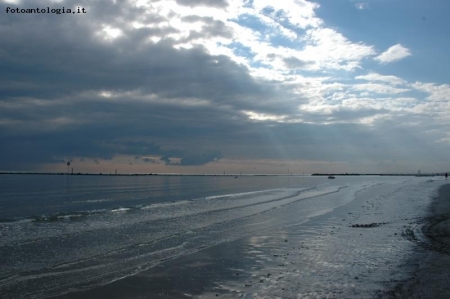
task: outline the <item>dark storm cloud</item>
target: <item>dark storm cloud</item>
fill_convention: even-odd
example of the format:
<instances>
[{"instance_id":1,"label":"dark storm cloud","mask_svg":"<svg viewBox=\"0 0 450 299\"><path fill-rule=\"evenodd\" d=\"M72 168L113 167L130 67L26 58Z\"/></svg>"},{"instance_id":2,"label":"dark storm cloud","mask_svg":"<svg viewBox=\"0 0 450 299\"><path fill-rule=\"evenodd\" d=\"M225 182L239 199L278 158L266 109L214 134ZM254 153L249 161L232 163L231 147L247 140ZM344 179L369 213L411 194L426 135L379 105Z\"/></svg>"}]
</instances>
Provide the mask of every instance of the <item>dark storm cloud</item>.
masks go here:
<instances>
[{"instance_id":1,"label":"dark storm cloud","mask_svg":"<svg viewBox=\"0 0 450 299\"><path fill-rule=\"evenodd\" d=\"M181 165L202 165L218 159L223 156L217 151L206 151L201 147L197 147L198 155L192 155L191 153L195 147L193 145L183 146L182 141L179 148L166 148L156 144L152 141L126 141L116 138L122 134L107 133L102 135L103 131L110 132L114 132L114 127L112 126L103 130L99 128L93 129L91 127L81 128L74 130L67 129L62 132L56 132L34 135L10 136L0 136L0 142L2 145L0 148L0 166L4 169L14 168L14 166L25 164L50 163L63 163L67 158L78 157L82 157L94 159L110 159L119 154L146 156L144 155L163 155L162 160L173 158L181 158ZM154 163L155 159L145 158L141 161ZM110 135L115 135L113 139L109 139ZM146 136L140 135L141 139Z\"/></svg>"},{"instance_id":2,"label":"dark storm cloud","mask_svg":"<svg viewBox=\"0 0 450 299\"><path fill-rule=\"evenodd\" d=\"M103 103L97 104L75 103L74 99L84 92L104 90L123 92L134 91L144 95L153 94L159 97L177 99L182 105L186 98L206 99L217 105L233 105L235 111L253 109L257 104L262 110L287 109L281 107L275 99L275 94L271 87L258 84L248 73L246 68L238 65L225 56L211 56L201 47L177 50L173 48L174 40L165 38L157 44L147 43L150 36L164 36L177 30L171 27L134 29L129 27L127 21L132 20L146 21L156 25L165 20L156 13L146 12L122 3L113 4L109 1L90 2L86 1L78 4L87 7L88 15L56 17L49 15L6 15L0 21L0 42L1 46L0 75L0 101L7 107L2 111L4 119L9 119L43 125L41 120L48 120L57 116L72 117L76 115L91 122L102 122L108 114L114 113L114 106ZM190 37L215 36L229 36L230 32L221 21L217 21L210 18L199 18L205 25L201 33L192 33ZM113 42L103 41L98 33L102 30L103 23L123 29L124 35ZM115 120L108 117L107 121L124 122L123 118L120 114ZM33 99L41 101L39 106L26 102ZM60 6L70 6L68 1L59 3ZM133 99L125 98L122 100L127 103ZM21 104L25 107L8 107ZM198 17L192 17L190 21L196 21ZM40 105L45 101L49 105ZM133 110L132 105L126 110ZM168 111L160 111L163 115Z\"/></svg>"},{"instance_id":3,"label":"dark storm cloud","mask_svg":"<svg viewBox=\"0 0 450 299\"><path fill-rule=\"evenodd\" d=\"M155 159L149 158L145 157L147 158L143 158L142 161L144 161L146 163L156 163Z\"/></svg>"},{"instance_id":4,"label":"dark storm cloud","mask_svg":"<svg viewBox=\"0 0 450 299\"><path fill-rule=\"evenodd\" d=\"M171 163L170 157L165 155L161 157L160 160L165 162L167 164L165 165L170 165Z\"/></svg>"},{"instance_id":5,"label":"dark storm cloud","mask_svg":"<svg viewBox=\"0 0 450 299\"><path fill-rule=\"evenodd\" d=\"M181 162L180 160L180 165L203 165L208 163L212 161L216 161L223 157L221 153L217 151L212 152L199 154L190 155L182 157Z\"/></svg>"},{"instance_id":6,"label":"dark storm cloud","mask_svg":"<svg viewBox=\"0 0 450 299\"><path fill-rule=\"evenodd\" d=\"M0 143L6 146L0 147L0 165L5 169L23 163L53 162L58 163L67 157L80 157L110 159L116 155L123 154L136 156L157 155L179 158L187 157L188 162L181 165L193 165L190 159L194 150L201 155L206 155L217 147L216 142L222 138L226 138L242 122L235 119L233 125L228 125L232 113L206 107L174 106L170 104L150 104L122 99L114 102L85 101L80 103L75 100L75 104L62 106L43 105L22 111L14 118L23 120L23 125L16 125L15 134L11 134L12 130L0 130ZM80 120L80 124L71 124L58 127L44 122L57 113L60 117ZM162 147L157 142L162 139L172 139L177 141L173 147ZM7 116L11 116L11 111L1 111ZM198 165L211 161L203 159Z\"/></svg>"},{"instance_id":7,"label":"dark storm cloud","mask_svg":"<svg viewBox=\"0 0 450 299\"><path fill-rule=\"evenodd\" d=\"M195 166L204 165L210 162L217 161L223 157L222 153L219 151L212 151L210 152L202 153L186 154L178 155L179 162L172 162L171 156L167 155L161 156L160 160L165 162L166 165L172 165L191 166Z\"/></svg>"}]
</instances>

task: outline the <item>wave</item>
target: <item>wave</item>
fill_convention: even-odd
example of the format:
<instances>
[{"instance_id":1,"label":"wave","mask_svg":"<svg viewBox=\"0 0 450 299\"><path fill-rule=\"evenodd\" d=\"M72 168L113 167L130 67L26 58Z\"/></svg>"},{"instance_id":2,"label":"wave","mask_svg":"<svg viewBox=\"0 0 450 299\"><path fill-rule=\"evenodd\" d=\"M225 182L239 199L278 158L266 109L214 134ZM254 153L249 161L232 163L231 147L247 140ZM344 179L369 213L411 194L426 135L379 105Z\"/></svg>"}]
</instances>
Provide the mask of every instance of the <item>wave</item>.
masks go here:
<instances>
[{"instance_id":1,"label":"wave","mask_svg":"<svg viewBox=\"0 0 450 299\"><path fill-rule=\"evenodd\" d=\"M112 209L111 212L114 213L118 213L130 211L132 208L115 208L117 209Z\"/></svg>"},{"instance_id":2,"label":"wave","mask_svg":"<svg viewBox=\"0 0 450 299\"><path fill-rule=\"evenodd\" d=\"M118 213L130 211L140 209L142 206L138 206L134 207L116 207L109 209L99 209L79 211L64 212L60 212L38 215L34 215L27 217L10 218L6 218L0 219L0 223L9 224L17 224L25 222L31 222L42 223L49 222L66 221L70 221L86 219L87 217L97 215L109 213Z\"/></svg>"},{"instance_id":3,"label":"wave","mask_svg":"<svg viewBox=\"0 0 450 299\"><path fill-rule=\"evenodd\" d=\"M175 218L204 213L236 209L259 204L268 203L300 195L302 193L313 190L318 188L319 186L308 188L288 188L270 189L247 192L243 192L203 197L187 200L153 203L148 205L122 206L117 206L109 208L86 210L64 211L39 215L33 215L28 217L10 218L6 218L0 219L0 223L9 224L18 224L26 221L30 221L36 223L43 223L66 222L83 221L93 216L120 215L124 213L135 212L143 213L142 217L151 217L147 220L153 220ZM108 201L108 199L86 200L90 203Z\"/></svg>"},{"instance_id":4,"label":"wave","mask_svg":"<svg viewBox=\"0 0 450 299\"><path fill-rule=\"evenodd\" d=\"M112 200L113 199L106 198L104 199L95 199L83 201L74 202L77 203L95 203L108 202Z\"/></svg>"},{"instance_id":5,"label":"wave","mask_svg":"<svg viewBox=\"0 0 450 299\"><path fill-rule=\"evenodd\" d=\"M205 198L193 201L183 201L152 205L147 209L127 207L120 207L87 213L62 213L40 218L42 222L49 224L47 230L40 226L24 226L15 233L8 233L8 237L17 238L1 247L6 258L19 244L24 253L22 263L26 263L27 267L18 278L12 265L2 273L3 279L0 279L0 289L15 291L23 288L22 294L29 292L34 294L57 295L69 288L81 290L96 285L102 285L150 268L165 260L184 255L259 231L303 221L320 211L325 211L313 198L339 192L344 186L326 186L319 188L289 188L230 194L223 196ZM291 214L289 208L279 209L296 202L302 203L302 207ZM67 221L78 218L91 220L79 224ZM31 251L35 252L33 257L24 254ZM52 248L53 255L49 256L47 248ZM93 214L102 216L87 218ZM31 288L38 283L39 287ZM19 236L20 232L27 234Z\"/></svg>"},{"instance_id":6,"label":"wave","mask_svg":"<svg viewBox=\"0 0 450 299\"><path fill-rule=\"evenodd\" d=\"M32 220L34 222L53 222L60 221L75 220L79 220L84 217L86 217L92 214L99 213L101 213L101 211L96 211L91 211L76 212L72 213L68 212L63 212L45 215L33 216L28 219Z\"/></svg>"},{"instance_id":7,"label":"wave","mask_svg":"<svg viewBox=\"0 0 450 299\"><path fill-rule=\"evenodd\" d=\"M188 204L194 200L182 200L180 201L173 201L169 202L155 203L148 205L142 205L136 207L138 207L142 210L154 209L159 208L174 207L176 206Z\"/></svg>"},{"instance_id":8,"label":"wave","mask_svg":"<svg viewBox=\"0 0 450 299\"><path fill-rule=\"evenodd\" d=\"M224 209L210 213L201 213L197 215L190 215L192 221L186 221L185 217L173 221L167 219L160 226L150 225L129 227L124 229L123 233L117 233L109 245L110 250L97 252L89 245L86 249L92 252L83 258L77 253L75 261L66 257L67 252L63 255L64 259L59 262L47 263L47 267L38 271L30 270L21 273L20 280L15 275L4 276L0 283L4 289L14 288L18 286L26 288L34 282L41 281L46 284L30 291L47 295L59 295L66 289L71 288L79 290L105 284L118 279L149 269L166 260L192 253L205 248L255 233L255 231L265 230L299 221L289 217L279 217L273 218L268 211L278 211L283 214L278 208L307 199L327 194L339 192L343 187L332 187L305 193L300 190L272 200L243 206L237 209L237 213L230 213ZM127 236L141 229L146 238L136 240L130 244L130 240ZM53 244L59 244L57 251L66 251L64 244L57 239ZM256 216L261 217L257 225L245 219ZM153 238L155 232L162 228L168 231L158 237ZM109 230L95 233L95 239L102 238L106 232L113 232ZM86 236L80 235L75 240L86 240ZM69 236L64 236L65 243ZM310 214L305 209L305 215Z\"/></svg>"},{"instance_id":9,"label":"wave","mask_svg":"<svg viewBox=\"0 0 450 299\"><path fill-rule=\"evenodd\" d=\"M243 196L257 195L258 194L265 193L273 191L279 191L283 189L266 189L268 190L263 190L247 192L235 193L231 194L219 195L205 197L199 199L207 200L218 199L233 198Z\"/></svg>"}]
</instances>

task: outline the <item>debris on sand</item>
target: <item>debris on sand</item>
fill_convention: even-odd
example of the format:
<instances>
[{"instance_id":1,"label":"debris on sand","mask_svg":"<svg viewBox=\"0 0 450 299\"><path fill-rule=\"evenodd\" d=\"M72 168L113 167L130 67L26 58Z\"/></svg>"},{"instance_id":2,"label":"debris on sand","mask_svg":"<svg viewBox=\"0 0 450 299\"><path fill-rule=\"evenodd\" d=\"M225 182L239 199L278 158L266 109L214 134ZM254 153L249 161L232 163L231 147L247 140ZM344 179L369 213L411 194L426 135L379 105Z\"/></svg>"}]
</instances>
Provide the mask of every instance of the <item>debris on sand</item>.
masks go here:
<instances>
[{"instance_id":1,"label":"debris on sand","mask_svg":"<svg viewBox=\"0 0 450 299\"><path fill-rule=\"evenodd\" d=\"M358 228L370 228L377 227L388 223L382 222L378 223L362 224L354 224L349 227Z\"/></svg>"}]
</instances>

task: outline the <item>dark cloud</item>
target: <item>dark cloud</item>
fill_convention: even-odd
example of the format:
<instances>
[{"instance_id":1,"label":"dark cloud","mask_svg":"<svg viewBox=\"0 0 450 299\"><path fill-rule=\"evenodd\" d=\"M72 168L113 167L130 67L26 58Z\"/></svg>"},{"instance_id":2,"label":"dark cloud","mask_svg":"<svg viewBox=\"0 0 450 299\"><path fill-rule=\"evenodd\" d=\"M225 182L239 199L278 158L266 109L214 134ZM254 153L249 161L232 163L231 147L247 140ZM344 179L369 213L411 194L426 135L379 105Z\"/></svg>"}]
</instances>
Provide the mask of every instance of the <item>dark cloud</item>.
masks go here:
<instances>
[{"instance_id":1,"label":"dark cloud","mask_svg":"<svg viewBox=\"0 0 450 299\"><path fill-rule=\"evenodd\" d=\"M195 39L217 37L232 38L232 30L225 25L222 21L216 20L210 17L187 16L181 19L186 22L203 22L204 24L200 33L196 31L191 33L188 38L181 41L185 42L190 41Z\"/></svg>"},{"instance_id":2,"label":"dark cloud","mask_svg":"<svg viewBox=\"0 0 450 299\"><path fill-rule=\"evenodd\" d=\"M171 163L170 157L168 156L162 156L160 159L160 160L165 162L167 164L165 165L170 165Z\"/></svg>"},{"instance_id":3,"label":"dark cloud","mask_svg":"<svg viewBox=\"0 0 450 299\"><path fill-rule=\"evenodd\" d=\"M182 157L181 162L180 160L180 165L203 165L208 163L212 161L217 161L224 156L219 152L208 152L210 153L196 154Z\"/></svg>"},{"instance_id":4,"label":"dark cloud","mask_svg":"<svg viewBox=\"0 0 450 299\"><path fill-rule=\"evenodd\" d=\"M206 152L217 149L215 144L222 140L231 140L232 130L244 131L246 120L238 111L254 109L256 105L265 111L286 110L277 101L272 87L259 84L248 74L248 70L224 56L211 56L203 47L176 50L172 39L164 39L157 44L147 43L148 38L155 35L164 36L177 31L172 28L130 29L123 20L143 20L157 24L165 19L155 14L149 13L143 14L142 10L126 5L101 0L97 2L81 1L79 5L87 7L88 17L79 15L61 17L30 15L23 16L7 15L0 20L0 83L0 120L0 136L8 146L2 148L2 162L23 161L47 162L70 156L109 159L118 154L143 155L147 154L168 155L167 151L180 150L168 153L172 156L183 157L183 152L190 153L195 141L207 139L211 141L194 144ZM206 18L200 18L206 26L203 31L206 35L226 36L230 34L222 22ZM102 41L98 34L103 24L109 24L124 29L124 35L113 42ZM177 139L175 148L163 149L153 144L132 143L126 138L161 144L161 139ZM97 94L102 90L111 91L121 95L113 99L102 98ZM191 99L210 102L206 105L191 105ZM57 5L68 6L69 2L63 1ZM157 101L146 101L149 96ZM44 1L42 5L51 5Z\"/></svg>"},{"instance_id":5,"label":"dark cloud","mask_svg":"<svg viewBox=\"0 0 450 299\"><path fill-rule=\"evenodd\" d=\"M148 157L142 159L142 161L144 161L146 163L156 163L156 160L151 158L146 158Z\"/></svg>"},{"instance_id":6,"label":"dark cloud","mask_svg":"<svg viewBox=\"0 0 450 299\"><path fill-rule=\"evenodd\" d=\"M80 130L76 131L55 132L35 135L11 136L6 136L0 137L0 141L2 145L0 148L0 169L10 169L23 164L56 163L61 163L74 157L80 157L89 158L97 161L100 159L110 159L119 154L132 155L140 155L135 157L135 160L141 160L147 163L156 163L154 159L140 157L147 155L162 155L162 159L169 165L171 158L181 158L181 165L202 165L221 157L221 154L207 152L203 154L193 155L189 154L192 150L191 145L183 145L183 141L178 148L163 148L153 142L142 141L127 141L118 136L112 140L108 139L107 136L101 136L101 132L86 128L89 132ZM141 134L138 138L145 138Z\"/></svg>"},{"instance_id":7,"label":"dark cloud","mask_svg":"<svg viewBox=\"0 0 450 299\"><path fill-rule=\"evenodd\" d=\"M169 154L161 157L160 160L165 162L166 165L179 165L183 166L204 165L210 162L217 161L223 157L220 151L213 151L203 152L203 153L198 150L196 154L188 153L184 153L178 154L173 156ZM152 158L152 163L155 162Z\"/></svg>"}]
</instances>

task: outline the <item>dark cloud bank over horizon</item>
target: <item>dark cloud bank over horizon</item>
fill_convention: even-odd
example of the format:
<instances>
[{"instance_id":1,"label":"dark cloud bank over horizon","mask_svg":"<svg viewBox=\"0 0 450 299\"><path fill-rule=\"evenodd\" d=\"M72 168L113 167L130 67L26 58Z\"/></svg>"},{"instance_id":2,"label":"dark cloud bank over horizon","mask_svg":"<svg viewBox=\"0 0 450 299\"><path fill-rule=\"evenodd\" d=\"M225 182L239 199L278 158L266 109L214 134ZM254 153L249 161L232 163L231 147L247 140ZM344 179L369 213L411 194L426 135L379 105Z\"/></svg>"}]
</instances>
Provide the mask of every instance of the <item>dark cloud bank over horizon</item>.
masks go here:
<instances>
[{"instance_id":1,"label":"dark cloud bank over horizon","mask_svg":"<svg viewBox=\"0 0 450 299\"><path fill-rule=\"evenodd\" d=\"M405 160L405 152L392 147L392 141L360 127L352 125L339 125L325 126L319 131L316 125L303 125L295 126L283 124L262 125L258 124L236 125L230 128L226 123L220 124L216 122L210 127L189 131L178 128L171 130L172 137L180 145L171 147L164 147L150 140L166 139L160 127L150 130L148 137L144 135L145 131L133 135L133 125L127 128L106 127L102 128L93 126L56 132L37 133L32 135L13 136L1 135L0 140L0 168L4 170L20 170L22 165L30 165L42 163L63 163L68 158L111 159L116 155L145 156L160 156L167 166L174 165L184 166L193 165L202 165L225 157L232 158L239 155L245 155L250 159L265 159L270 158L282 160L296 159L322 161L339 161L351 163L364 160L367 155L381 162L385 160L386 152L393 161ZM402 141L405 146L415 147L417 141L409 135L397 136L396 141ZM422 155L433 150L431 144L428 149L419 148L406 154ZM169 158L179 158L181 162L173 164ZM218 131L220 135L214 136Z\"/></svg>"}]
</instances>

